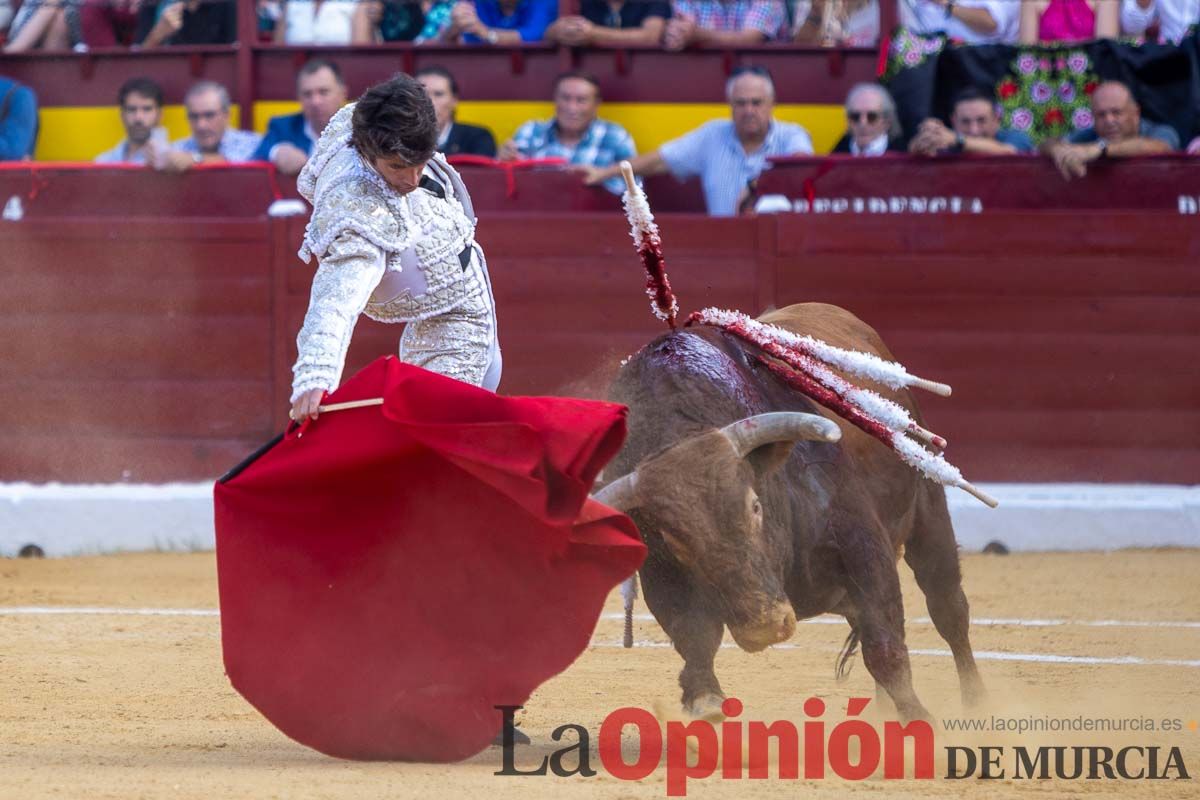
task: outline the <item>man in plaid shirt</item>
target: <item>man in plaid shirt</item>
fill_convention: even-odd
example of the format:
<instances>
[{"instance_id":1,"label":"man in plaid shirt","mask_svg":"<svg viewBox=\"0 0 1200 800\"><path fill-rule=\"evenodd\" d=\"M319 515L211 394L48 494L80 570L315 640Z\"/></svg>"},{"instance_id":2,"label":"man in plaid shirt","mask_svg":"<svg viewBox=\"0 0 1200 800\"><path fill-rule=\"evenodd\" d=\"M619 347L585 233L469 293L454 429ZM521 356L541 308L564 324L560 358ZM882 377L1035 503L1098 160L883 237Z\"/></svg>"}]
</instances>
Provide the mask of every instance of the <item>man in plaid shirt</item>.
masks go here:
<instances>
[{"instance_id":1,"label":"man in plaid shirt","mask_svg":"<svg viewBox=\"0 0 1200 800\"><path fill-rule=\"evenodd\" d=\"M785 35L786 17L784 0L673 0L673 17L668 21L664 37L664 44L667 50L681 50L692 45L731 46L755 45Z\"/></svg>"},{"instance_id":2,"label":"man in plaid shirt","mask_svg":"<svg viewBox=\"0 0 1200 800\"><path fill-rule=\"evenodd\" d=\"M509 141L502 146L499 156L501 160L515 160L519 158L564 158L572 165L587 167L605 167L636 156L636 150L631 135L620 125L597 117L600 101L600 88L595 78L583 72L567 72L556 78L554 90L555 117L549 120L532 120L523 124ZM616 194L623 193L625 186L622 178L617 176L603 183L605 188Z\"/></svg>"}]
</instances>

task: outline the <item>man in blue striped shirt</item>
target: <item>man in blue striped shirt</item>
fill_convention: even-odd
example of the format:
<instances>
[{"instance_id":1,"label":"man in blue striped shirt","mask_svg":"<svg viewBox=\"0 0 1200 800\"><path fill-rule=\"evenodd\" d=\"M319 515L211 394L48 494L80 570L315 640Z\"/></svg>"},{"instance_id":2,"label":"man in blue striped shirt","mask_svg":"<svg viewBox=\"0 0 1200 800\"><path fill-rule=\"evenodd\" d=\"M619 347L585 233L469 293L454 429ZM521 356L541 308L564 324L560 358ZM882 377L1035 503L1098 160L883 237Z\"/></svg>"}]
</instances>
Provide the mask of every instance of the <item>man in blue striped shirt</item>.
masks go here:
<instances>
[{"instance_id":1,"label":"man in blue striped shirt","mask_svg":"<svg viewBox=\"0 0 1200 800\"><path fill-rule=\"evenodd\" d=\"M519 158L565 158L570 165L588 168L600 168L618 164L622 160L633 158L636 154L633 138L622 126L597 117L601 99L599 85L595 78L583 72L569 72L557 77L554 88L555 117L549 120L532 120L523 124L509 141L501 147L499 158L503 160L515 160ZM614 173L604 184L605 188L616 194L624 192L624 183L616 167Z\"/></svg>"},{"instance_id":2,"label":"man in blue striped shirt","mask_svg":"<svg viewBox=\"0 0 1200 800\"><path fill-rule=\"evenodd\" d=\"M736 214L738 203L748 184L766 168L768 156L805 155L813 153L811 138L802 126L773 120L775 94L772 79L764 67L750 67L735 70L726 85L726 94L731 107L731 119L710 121L699 128L664 144L656 151L637 157L631 161L635 174L648 175L670 172L680 180L695 176L700 176L709 215L732 216ZM619 176L619 166L589 170L585 180L589 185Z\"/></svg>"}]
</instances>

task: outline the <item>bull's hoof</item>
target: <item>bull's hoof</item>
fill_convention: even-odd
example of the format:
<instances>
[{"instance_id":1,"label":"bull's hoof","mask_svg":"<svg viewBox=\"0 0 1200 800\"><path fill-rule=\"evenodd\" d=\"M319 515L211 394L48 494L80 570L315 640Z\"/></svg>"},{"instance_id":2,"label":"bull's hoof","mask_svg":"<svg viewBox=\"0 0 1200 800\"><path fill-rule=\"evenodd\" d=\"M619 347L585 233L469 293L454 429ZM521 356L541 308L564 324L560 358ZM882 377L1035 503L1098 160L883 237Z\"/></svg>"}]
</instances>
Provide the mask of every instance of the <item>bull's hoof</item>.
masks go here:
<instances>
[{"instance_id":1,"label":"bull's hoof","mask_svg":"<svg viewBox=\"0 0 1200 800\"><path fill-rule=\"evenodd\" d=\"M725 715L721 708L725 698L717 694L707 693L696 698L689 704L685 704L683 709L685 713L694 719L704 720L713 724L719 723L725 720Z\"/></svg>"}]
</instances>

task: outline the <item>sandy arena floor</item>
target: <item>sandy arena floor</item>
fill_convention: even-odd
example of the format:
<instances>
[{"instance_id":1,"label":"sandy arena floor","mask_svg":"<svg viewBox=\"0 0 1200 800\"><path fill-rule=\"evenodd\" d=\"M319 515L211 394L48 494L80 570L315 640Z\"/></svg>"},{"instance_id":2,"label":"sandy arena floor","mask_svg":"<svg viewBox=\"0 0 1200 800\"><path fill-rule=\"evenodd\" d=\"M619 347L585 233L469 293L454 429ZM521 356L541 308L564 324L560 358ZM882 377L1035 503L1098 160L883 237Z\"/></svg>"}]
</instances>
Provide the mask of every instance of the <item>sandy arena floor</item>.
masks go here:
<instances>
[{"instance_id":1,"label":"sandy arena floor","mask_svg":"<svg viewBox=\"0 0 1200 800\"><path fill-rule=\"evenodd\" d=\"M283 737L232 690L222 672L216 613L197 615L81 613L87 608L216 610L216 581L213 555L145 554L51 561L0 560L0 798L284 798L531 797L654 798L667 796L664 769L640 784L625 783L602 772L594 778L496 777L501 753L492 748L466 763L447 766L340 762L308 750ZM785 797L874 793L880 797L1060 797L1093 793L1113 799L1143 795L1172 798L1200 797L1200 590L1200 551L1130 551L1107 554L966 556L963 564L975 625L971 636L991 695L985 716L1179 719L1182 731L1085 734L937 733L938 753L944 745L1178 745L1193 781L946 781L941 763L935 780L730 781L713 778L688 784L690 797ZM522 725L535 744L522 750L517 764L528 767L556 749L549 733L560 724L581 723L595 735L605 714L622 705L676 704L679 658L666 646L620 649L620 601L614 592L591 647L572 668L535 692ZM718 656L718 673L728 691L746 704L742 719L802 721L802 702L813 695L827 699L830 725L841 719L847 696L873 696L873 685L860 661L845 684L835 683L832 663L846 631L844 624L802 624L789 646L754 655L727 648ZM952 660L939 652L913 655L917 692L934 714L946 719L962 714ZM904 567L909 645L915 651L946 651ZM653 620L640 619L635 636L648 643L666 641ZM1044 656L1076 656L1082 660L1045 660Z\"/></svg>"}]
</instances>

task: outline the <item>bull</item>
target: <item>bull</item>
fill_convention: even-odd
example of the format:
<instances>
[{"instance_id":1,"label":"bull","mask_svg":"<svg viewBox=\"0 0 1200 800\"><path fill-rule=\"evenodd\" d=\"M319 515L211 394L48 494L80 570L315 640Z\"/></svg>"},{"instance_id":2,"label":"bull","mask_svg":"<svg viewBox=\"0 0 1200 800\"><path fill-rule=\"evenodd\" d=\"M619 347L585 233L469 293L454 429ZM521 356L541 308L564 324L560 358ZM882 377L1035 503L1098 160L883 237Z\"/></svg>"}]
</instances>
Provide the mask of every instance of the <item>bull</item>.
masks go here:
<instances>
[{"instance_id":1,"label":"bull","mask_svg":"<svg viewBox=\"0 0 1200 800\"><path fill-rule=\"evenodd\" d=\"M974 705L985 693L968 637L969 611L961 580L957 546L942 487L921 477L884 445L787 386L759 361L755 347L720 329L701 326L668 333L649 343L622 367L610 389L610 398L630 407L628 443L605 471L610 479L600 496L633 517L649 549L641 574L645 602L685 662L679 677L684 709L694 716L719 720L724 692L713 668L726 626L740 649L753 653L792 637L797 620L828 612L844 616L851 628L842 663L858 645L881 700L885 691L904 720L930 716L913 690L898 570L901 552L925 597L931 621L952 650L965 704ZM876 332L848 311L827 304L805 303L769 312L758 320L841 347L894 359ZM911 394L868 382L863 385L901 404L922 423Z\"/></svg>"}]
</instances>

